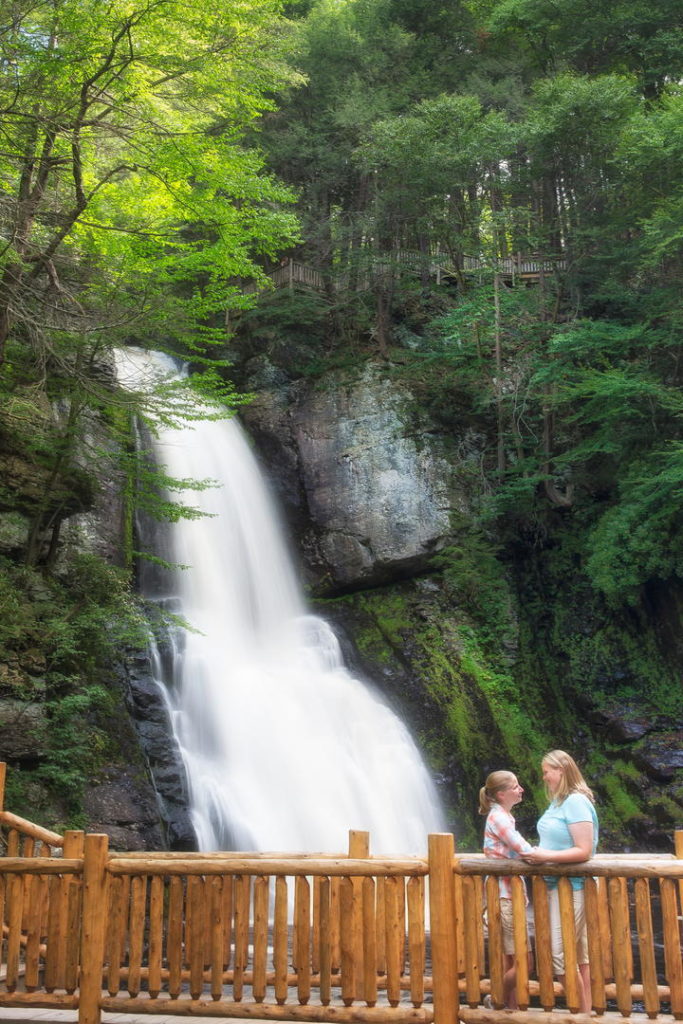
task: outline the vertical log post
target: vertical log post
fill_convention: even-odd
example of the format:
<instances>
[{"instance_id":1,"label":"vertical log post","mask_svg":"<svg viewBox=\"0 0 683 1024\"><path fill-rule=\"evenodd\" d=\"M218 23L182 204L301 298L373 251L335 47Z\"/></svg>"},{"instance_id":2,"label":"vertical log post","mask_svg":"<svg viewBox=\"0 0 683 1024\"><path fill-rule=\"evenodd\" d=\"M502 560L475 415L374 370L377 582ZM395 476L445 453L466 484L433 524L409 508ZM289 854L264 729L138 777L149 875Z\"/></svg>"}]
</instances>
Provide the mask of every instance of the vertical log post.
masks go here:
<instances>
[{"instance_id":1,"label":"vertical log post","mask_svg":"<svg viewBox=\"0 0 683 1024\"><path fill-rule=\"evenodd\" d=\"M352 938L355 985L355 999L363 999L364 956L363 935L363 878L357 877L351 879L353 890L352 921ZM348 858L355 859L364 859L369 857L370 841L369 832L360 830L349 830Z\"/></svg>"},{"instance_id":2,"label":"vertical log post","mask_svg":"<svg viewBox=\"0 0 683 1024\"><path fill-rule=\"evenodd\" d=\"M455 1021L459 1002L457 980L456 924L453 911L455 898L454 887L454 865L455 847L453 835L449 833L428 835L430 928L431 932L434 1016L435 1024L451 1024Z\"/></svg>"},{"instance_id":3,"label":"vertical log post","mask_svg":"<svg viewBox=\"0 0 683 1024\"><path fill-rule=\"evenodd\" d=\"M4 810L5 780L6 782L6 762L0 762L0 811Z\"/></svg>"},{"instance_id":4,"label":"vertical log post","mask_svg":"<svg viewBox=\"0 0 683 1024\"><path fill-rule=\"evenodd\" d=\"M676 858L681 859L683 858L683 829L676 829L674 833L675 854ZM680 878L678 887L679 889L679 904L681 908L681 913L683 913L683 878ZM0 802L0 808L2 805Z\"/></svg>"},{"instance_id":5,"label":"vertical log post","mask_svg":"<svg viewBox=\"0 0 683 1024\"><path fill-rule=\"evenodd\" d=\"M81 969L80 973L78 1017L79 1024L100 1024L102 1011L100 1007L107 913L107 884L108 836L104 834L87 834L84 843L83 878L83 908L81 944Z\"/></svg>"}]
</instances>

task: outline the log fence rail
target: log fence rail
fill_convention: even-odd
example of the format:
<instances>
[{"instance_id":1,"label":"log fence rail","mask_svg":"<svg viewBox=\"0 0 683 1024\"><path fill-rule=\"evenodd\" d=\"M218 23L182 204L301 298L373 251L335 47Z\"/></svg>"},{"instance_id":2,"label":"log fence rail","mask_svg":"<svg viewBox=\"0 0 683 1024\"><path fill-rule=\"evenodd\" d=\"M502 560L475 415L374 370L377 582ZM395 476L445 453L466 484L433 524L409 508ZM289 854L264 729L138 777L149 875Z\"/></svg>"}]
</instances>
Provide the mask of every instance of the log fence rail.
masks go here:
<instances>
[{"instance_id":1,"label":"log fence rail","mask_svg":"<svg viewBox=\"0 0 683 1024\"><path fill-rule=\"evenodd\" d=\"M389 254L375 256L355 274L328 272L329 281L326 289L325 275L317 268L290 258L284 260L279 266L268 272L267 276L274 287L292 289L296 286L322 292L343 293L347 291L365 291L393 275L404 273L419 274L426 262L427 272L439 285L445 278L453 278L461 273L467 276L498 272L502 278L511 282L536 283L544 276L550 276L566 269L566 260L562 258L541 257L518 254L508 257L502 257L493 262L478 256L466 255L462 257L462 266L457 270L450 258L443 254L426 255L407 250L397 250ZM250 282L241 288L246 295L257 290L256 285Z\"/></svg>"},{"instance_id":2,"label":"log fence rail","mask_svg":"<svg viewBox=\"0 0 683 1024\"><path fill-rule=\"evenodd\" d=\"M99 1024L103 1012L371 1024L454 1024L457 1017L466 1024L552 1024L579 1021L577 977L572 967L573 916L568 872L585 878L593 1009L598 1022L683 1021L683 969L680 934L683 890L683 831L676 833L675 855L600 855L583 865L534 867L456 852L452 834L430 835L425 857L370 857L368 833L351 831L347 854L109 852L107 835L68 832L62 837L0 809L0 831L6 856L0 858L0 969L0 1007L64 1008L78 1012L79 1024ZM517 1012L503 1009L502 937L497 875L512 874ZM557 875L567 962L566 989L553 979L545 878ZM521 876L528 877L532 910L526 909ZM0 765L0 808L5 769Z\"/></svg>"}]
</instances>

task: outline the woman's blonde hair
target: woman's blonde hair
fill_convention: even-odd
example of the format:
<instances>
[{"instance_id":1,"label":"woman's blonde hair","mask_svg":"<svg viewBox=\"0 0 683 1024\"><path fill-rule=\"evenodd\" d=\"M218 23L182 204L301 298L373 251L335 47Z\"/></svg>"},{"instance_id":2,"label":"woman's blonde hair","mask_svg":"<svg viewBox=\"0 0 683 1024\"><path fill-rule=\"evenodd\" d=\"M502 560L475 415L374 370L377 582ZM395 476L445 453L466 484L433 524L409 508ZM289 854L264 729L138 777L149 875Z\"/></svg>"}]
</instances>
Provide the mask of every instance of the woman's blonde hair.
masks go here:
<instances>
[{"instance_id":1,"label":"woman's blonde hair","mask_svg":"<svg viewBox=\"0 0 683 1024\"><path fill-rule=\"evenodd\" d=\"M546 753L542 759L542 764L546 764L561 771L562 775L558 787L552 794L546 785L546 796L560 805L571 793L580 793L587 797L591 802L595 803L594 795L584 779L574 759L564 751L556 749Z\"/></svg>"},{"instance_id":2,"label":"woman's blonde hair","mask_svg":"<svg viewBox=\"0 0 683 1024\"><path fill-rule=\"evenodd\" d=\"M481 787L479 794L479 813L482 815L487 815L493 804L498 802L497 795L501 792L507 789L517 781L514 773L506 770L498 770L489 774L483 787Z\"/></svg>"}]
</instances>

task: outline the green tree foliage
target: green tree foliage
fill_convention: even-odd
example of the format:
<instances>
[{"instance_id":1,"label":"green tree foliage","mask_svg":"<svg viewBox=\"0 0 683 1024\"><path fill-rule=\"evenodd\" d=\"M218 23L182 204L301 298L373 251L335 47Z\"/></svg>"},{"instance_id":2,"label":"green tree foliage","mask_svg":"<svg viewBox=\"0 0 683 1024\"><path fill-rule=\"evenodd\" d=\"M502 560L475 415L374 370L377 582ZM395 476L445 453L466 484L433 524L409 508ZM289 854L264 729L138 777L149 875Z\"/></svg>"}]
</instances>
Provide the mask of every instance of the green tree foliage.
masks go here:
<instances>
[{"instance_id":1,"label":"green tree foliage","mask_svg":"<svg viewBox=\"0 0 683 1024\"><path fill-rule=\"evenodd\" d=\"M282 66L282 28L277 3L208 2L190 8L173 0L153 0L137 4L60 1L53 3L17 3L0 37L0 103L3 109L3 143L1 161L3 246L0 285L0 363L10 333L42 351L66 330L85 335L98 330L130 334L149 330L180 339L186 348L200 344L208 319L229 304L228 278L256 273L253 255L273 251L293 234L293 221L279 210L286 193L264 171L258 154L241 143L245 128L270 105L266 92L291 77ZM183 282L177 293L167 286Z\"/></svg>"}]
</instances>

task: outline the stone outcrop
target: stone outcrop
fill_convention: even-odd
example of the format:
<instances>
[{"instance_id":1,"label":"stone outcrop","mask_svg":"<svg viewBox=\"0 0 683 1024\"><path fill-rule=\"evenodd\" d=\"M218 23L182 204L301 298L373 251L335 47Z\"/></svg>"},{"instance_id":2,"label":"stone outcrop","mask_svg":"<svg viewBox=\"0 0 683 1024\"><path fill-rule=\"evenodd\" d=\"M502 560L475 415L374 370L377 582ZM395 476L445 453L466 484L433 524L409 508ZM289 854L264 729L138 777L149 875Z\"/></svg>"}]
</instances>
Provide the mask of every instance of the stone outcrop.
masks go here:
<instances>
[{"instance_id":1,"label":"stone outcrop","mask_svg":"<svg viewBox=\"0 0 683 1024\"><path fill-rule=\"evenodd\" d=\"M467 511L472 498L472 465L476 465L482 440L471 428L455 441L438 433L421 412L408 389L388 378L381 368L369 363L359 375L337 373L325 378L324 386L313 386L300 381L291 386L270 373L264 390L263 367L254 383L259 389L258 397L244 412L245 423L252 433L298 541L307 577L318 592L336 592L383 583L425 570L432 555L451 539L451 513Z\"/></svg>"}]
</instances>

